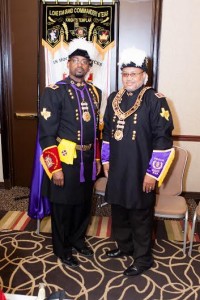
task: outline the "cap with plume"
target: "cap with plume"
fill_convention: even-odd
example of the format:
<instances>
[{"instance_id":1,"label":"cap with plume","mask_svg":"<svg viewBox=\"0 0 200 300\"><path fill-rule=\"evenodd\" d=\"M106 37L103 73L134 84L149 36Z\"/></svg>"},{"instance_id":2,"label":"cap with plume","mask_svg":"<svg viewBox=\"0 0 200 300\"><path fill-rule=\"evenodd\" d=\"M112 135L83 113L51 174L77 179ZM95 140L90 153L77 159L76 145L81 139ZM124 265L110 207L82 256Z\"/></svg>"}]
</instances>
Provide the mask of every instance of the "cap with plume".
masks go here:
<instances>
[{"instance_id":1,"label":"cap with plume","mask_svg":"<svg viewBox=\"0 0 200 300\"><path fill-rule=\"evenodd\" d=\"M74 56L82 56L92 61L93 58L94 60L96 48L94 46L92 42L88 41L87 42L85 38L78 38L74 39L69 43L68 54L69 52L68 57L69 59Z\"/></svg>"},{"instance_id":2,"label":"cap with plume","mask_svg":"<svg viewBox=\"0 0 200 300\"><path fill-rule=\"evenodd\" d=\"M119 59L118 65L119 65L121 70L126 67L135 67L140 68L144 71L147 72L148 68L147 64L148 62L147 56L145 52L145 51L133 47L123 50L120 56L120 61Z\"/></svg>"}]
</instances>

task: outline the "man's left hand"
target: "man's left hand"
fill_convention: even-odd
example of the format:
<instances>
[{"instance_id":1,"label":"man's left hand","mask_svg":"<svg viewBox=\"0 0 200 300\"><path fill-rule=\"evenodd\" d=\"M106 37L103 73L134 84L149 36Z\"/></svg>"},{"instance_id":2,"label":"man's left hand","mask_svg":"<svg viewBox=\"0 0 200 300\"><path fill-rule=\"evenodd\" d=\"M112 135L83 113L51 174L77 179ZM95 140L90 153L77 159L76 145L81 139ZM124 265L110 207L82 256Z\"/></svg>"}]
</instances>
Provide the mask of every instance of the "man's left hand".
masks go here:
<instances>
[{"instance_id":1,"label":"man's left hand","mask_svg":"<svg viewBox=\"0 0 200 300\"><path fill-rule=\"evenodd\" d=\"M146 174L144 178L143 185L143 192L149 193L150 192L155 189L156 183L156 179L155 179L150 176Z\"/></svg>"}]
</instances>

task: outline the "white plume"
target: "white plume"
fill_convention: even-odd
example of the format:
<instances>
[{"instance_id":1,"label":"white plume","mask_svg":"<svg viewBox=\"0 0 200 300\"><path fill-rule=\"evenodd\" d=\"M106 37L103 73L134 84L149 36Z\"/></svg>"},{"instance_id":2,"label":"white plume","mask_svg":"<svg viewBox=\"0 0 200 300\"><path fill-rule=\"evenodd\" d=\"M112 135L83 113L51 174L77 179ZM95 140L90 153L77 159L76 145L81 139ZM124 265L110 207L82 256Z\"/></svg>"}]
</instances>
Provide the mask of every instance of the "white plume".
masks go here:
<instances>
[{"instance_id":1,"label":"white plume","mask_svg":"<svg viewBox=\"0 0 200 300\"><path fill-rule=\"evenodd\" d=\"M123 50L120 56L120 59L118 64L120 67L124 64L129 64L131 62L135 63L135 65L139 67L140 66L142 65L146 57L146 55L145 51L138 49L133 46L133 47Z\"/></svg>"}]
</instances>

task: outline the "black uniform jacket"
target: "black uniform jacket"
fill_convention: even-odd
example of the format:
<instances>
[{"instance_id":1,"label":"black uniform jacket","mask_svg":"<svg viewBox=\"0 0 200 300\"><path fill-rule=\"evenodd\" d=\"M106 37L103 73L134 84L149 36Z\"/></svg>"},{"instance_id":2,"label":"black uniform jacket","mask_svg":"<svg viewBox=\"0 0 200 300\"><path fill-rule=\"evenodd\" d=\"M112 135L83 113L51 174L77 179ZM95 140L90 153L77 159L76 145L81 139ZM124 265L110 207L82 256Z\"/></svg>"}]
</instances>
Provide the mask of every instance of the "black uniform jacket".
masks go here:
<instances>
[{"instance_id":1,"label":"black uniform jacket","mask_svg":"<svg viewBox=\"0 0 200 300\"><path fill-rule=\"evenodd\" d=\"M117 204L129 209L143 209L152 207L155 203L155 192L146 193L142 192L143 182L153 150L164 150L172 147L172 137L173 123L171 113L165 97L151 88L146 91L142 97L142 101L138 109L131 115L125 119L125 123L123 131L123 138L117 141L114 136L116 131L118 118L115 115L112 104L117 93L115 92L109 96L104 118L104 127L103 140L110 143L110 165L108 181L105 200L109 203L113 204ZM124 113L133 106L143 86L129 95L125 91L120 104L120 108Z\"/></svg>"},{"instance_id":2,"label":"black uniform jacket","mask_svg":"<svg viewBox=\"0 0 200 300\"><path fill-rule=\"evenodd\" d=\"M94 144L95 132L97 128L101 95L101 91L97 88L85 82L87 89L82 86L74 86L74 81L68 78L53 85L46 87L40 101L39 128L39 139L42 150L50 146L58 145L57 138L70 140L80 145L82 140L82 145ZM65 177L64 181L65 181L64 187L60 188L52 183L45 174L44 176L42 190L45 196L49 197L50 201L60 203L76 204L81 203L83 198L80 180L80 169L81 155L83 156L85 181L92 181L92 166L94 159L94 150L92 146L91 150L85 151L77 151L77 157L74 161L73 165L68 165L62 162L62 168ZM87 106L91 119L87 122L82 119L83 110L81 104L83 101L87 103Z\"/></svg>"}]
</instances>

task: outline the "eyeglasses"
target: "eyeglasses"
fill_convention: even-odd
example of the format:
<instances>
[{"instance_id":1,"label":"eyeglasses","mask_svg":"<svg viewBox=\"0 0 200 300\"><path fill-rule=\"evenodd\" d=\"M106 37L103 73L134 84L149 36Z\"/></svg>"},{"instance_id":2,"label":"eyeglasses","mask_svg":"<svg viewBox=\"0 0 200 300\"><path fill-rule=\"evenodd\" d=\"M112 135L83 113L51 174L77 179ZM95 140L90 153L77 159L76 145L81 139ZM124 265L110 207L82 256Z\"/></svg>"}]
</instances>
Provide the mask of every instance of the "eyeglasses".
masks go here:
<instances>
[{"instance_id":1,"label":"eyeglasses","mask_svg":"<svg viewBox=\"0 0 200 300\"><path fill-rule=\"evenodd\" d=\"M130 76L132 79L138 76L139 75L140 75L145 71L143 71L139 73L133 73L135 72L131 73L127 73L123 72L121 73L122 75L122 77L127 78Z\"/></svg>"},{"instance_id":2,"label":"eyeglasses","mask_svg":"<svg viewBox=\"0 0 200 300\"><path fill-rule=\"evenodd\" d=\"M80 60L77 58L73 58L68 61L72 61L72 63L77 65L80 64L86 66L90 65L89 64L89 60L86 59Z\"/></svg>"}]
</instances>

